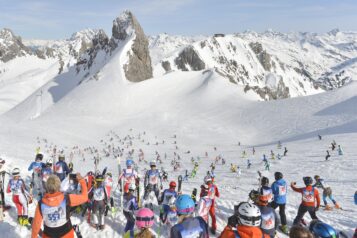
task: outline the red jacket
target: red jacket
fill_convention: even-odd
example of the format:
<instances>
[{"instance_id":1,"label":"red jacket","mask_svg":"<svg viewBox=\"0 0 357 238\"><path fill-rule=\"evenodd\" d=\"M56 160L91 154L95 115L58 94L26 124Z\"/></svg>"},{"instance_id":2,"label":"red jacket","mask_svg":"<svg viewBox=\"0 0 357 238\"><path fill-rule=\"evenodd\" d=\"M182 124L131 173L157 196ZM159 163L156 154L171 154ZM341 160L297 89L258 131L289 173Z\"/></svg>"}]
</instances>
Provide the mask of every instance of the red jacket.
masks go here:
<instances>
[{"instance_id":1,"label":"red jacket","mask_svg":"<svg viewBox=\"0 0 357 238\"><path fill-rule=\"evenodd\" d=\"M302 194L302 205L311 207L315 207L315 201L316 203L316 207L319 207L320 205L320 199L318 190L310 185L302 188L298 188L291 184L291 187L293 190Z\"/></svg>"},{"instance_id":2,"label":"red jacket","mask_svg":"<svg viewBox=\"0 0 357 238\"><path fill-rule=\"evenodd\" d=\"M266 234L263 234L262 230L258 227L252 227L240 225L237 226L237 231L239 235L240 238L270 238L270 236ZM231 227L227 225L220 235L219 238L234 238L236 237L235 232Z\"/></svg>"},{"instance_id":3,"label":"red jacket","mask_svg":"<svg viewBox=\"0 0 357 238\"><path fill-rule=\"evenodd\" d=\"M215 198L216 197L220 197L220 192L219 194L218 188L215 184L211 183L212 184L208 185L208 189L203 186L201 186L200 198L203 197L203 193L206 189L206 192L208 192L208 197L212 199L214 202Z\"/></svg>"}]
</instances>

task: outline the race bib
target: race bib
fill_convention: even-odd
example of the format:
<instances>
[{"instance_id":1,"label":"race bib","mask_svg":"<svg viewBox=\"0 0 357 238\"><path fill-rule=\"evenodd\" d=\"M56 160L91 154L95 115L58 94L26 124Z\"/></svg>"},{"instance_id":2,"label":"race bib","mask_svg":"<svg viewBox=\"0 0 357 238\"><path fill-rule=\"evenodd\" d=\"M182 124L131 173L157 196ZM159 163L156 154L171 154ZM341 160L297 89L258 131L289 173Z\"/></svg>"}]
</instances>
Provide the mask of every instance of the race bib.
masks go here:
<instances>
[{"instance_id":1,"label":"race bib","mask_svg":"<svg viewBox=\"0 0 357 238\"><path fill-rule=\"evenodd\" d=\"M93 197L95 201L101 201L105 199L104 189L102 188L98 188L96 189L95 189L93 193Z\"/></svg>"},{"instance_id":2,"label":"race bib","mask_svg":"<svg viewBox=\"0 0 357 238\"><path fill-rule=\"evenodd\" d=\"M66 211L66 199L64 199L59 206L53 207L47 205L43 203L41 203L41 207L42 215L44 220L44 224L49 227L54 228L62 226L67 222Z\"/></svg>"},{"instance_id":3,"label":"race bib","mask_svg":"<svg viewBox=\"0 0 357 238\"><path fill-rule=\"evenodd\" d=\"M61 165L62 164L59 164L55 166L56 172L62 174L63 173L63 169Z\"/></svg>"},{"instance_id":4,"label":"race bib","mask_svg":"<svg viewBox=\"0 0 357 238\"><path fill-rule=\"evenodd\" d=\"M271 214L262 214L262 219L261 228L264 229L269 230L274 228L275 226L275 221L273 213L269 213Z\"/></svg>"},{"instance_id":5,"label":"race bib","mask_svg":"<svg viewBox=\"0 0 357 238\"><path fill-rule=\"evenodd\" d=\"M150 184L154 184L153 185L158 183L158 179L156 175L155 174L151 174L149 178Z\"/></svg>"},{"instance_id":6,"label":"race bib","mask_svg":"<svg viewBox=\"0 0 357 238\"><path fill-rule=\"evenodd\" d=\"M203 232L202 228L200 227L194 227L196 228L192 228L187 230L183 230L179 233L181 233L181 237L184 238L199 238Z\"/></svg>"},{"instance_id":7,"label":"race bib","mask_svg":"<svg viewBox=\"0 0 357 238\"><path fill-rule=\"evenodd\" d=\"M279 196L283 196L286 195L287 190L286 192L286 186L280 186L278 187L279 191Z\"/></svg>"},{"instance_id":8,"label":"race bib","mask_svg":"<svg viewBox=\"0 0 357 238\"><path fill-rule=\"evenodd\" d=\"M310 191L304 190L302 196L302 200L305 202L314 202L314 191Z\"/></svg>"}]
</instances>

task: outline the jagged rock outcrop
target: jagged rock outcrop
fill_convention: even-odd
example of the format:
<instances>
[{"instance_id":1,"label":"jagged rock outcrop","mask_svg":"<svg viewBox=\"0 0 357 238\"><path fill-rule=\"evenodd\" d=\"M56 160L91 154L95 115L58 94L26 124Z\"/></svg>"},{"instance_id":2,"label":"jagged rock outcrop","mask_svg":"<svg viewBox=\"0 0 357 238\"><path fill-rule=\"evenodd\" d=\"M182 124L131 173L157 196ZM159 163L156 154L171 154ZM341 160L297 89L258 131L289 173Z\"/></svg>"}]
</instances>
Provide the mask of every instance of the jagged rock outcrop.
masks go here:
<instances>
[{"instance_id":1,"label":"jagged rock outcrop","mask_svg":"<svg viewBox=\"0 0 357 238\"><path fill-rule=\"evenodd\" d=\"M183 70L181 71L186 71L190 70L197 71L205 69L205 64L201 59L192 46L189 46L182 50L178 56L175 60L175 64L177 65L178 69Z\"/></svg>"},{"instance_id":2,"label":"jagged rock outcrop","mask_svg":"<svg viewBox=\"0 0 357 238\"><path fill-rule=\"evenodd\" d=\"M282 79L280 79L276 88L268 87L269 86L260 87L256 86L250 87L249 84L245 86L244 91L246 92L250 90L252 90L256 92L263 100L274 100L279 99L290 98L289 87L286 87Z\"/></svg>"},{"instance_id":3,"label":"jagged rock outcrop","mask_svg":"<svg viewBox=\"0 0 357 238\"><path fill-rule=\"evenodd\" d=\"M139 82L153 77L152 71L151 60L148 45L148 40L144 32L139 23L133 14L129 11L125 11L121 16L117 18L113 21L112 34L112 38L110 43L113 51L113 49L117 46L118 42L127 40L131 37L134 37L132 46L131 51L128 56L129 58L128 63L124 65L124 69L125 75L128 80L132 82Z\"/></svg>"},{"instance_id":4,"label":"jagged rock outcrop","mask_svg":"<svg viewBox=\"0 0 357 238\"><path fill-rule=\"evenodd\" d=\"M259 60L259 61L265 70L270 72L272 67L271 58L271 57L263 48L262 44L258 42L251 42L249 45L253 51L256 55Z\"/></svg>"},{"instance_id":5,"label":"jagged rock outcrop","mask_svg":"<svg viewBox=\"0 0 357 238\"><path fill-rule=\"evenodd\" d=\"M0 31L0 61L7 62L17 57L19 57L32 54L31 50L25 46L22 42L21 38L15 35L10 29L5 28Z\"/></svg>"}]
</instances>

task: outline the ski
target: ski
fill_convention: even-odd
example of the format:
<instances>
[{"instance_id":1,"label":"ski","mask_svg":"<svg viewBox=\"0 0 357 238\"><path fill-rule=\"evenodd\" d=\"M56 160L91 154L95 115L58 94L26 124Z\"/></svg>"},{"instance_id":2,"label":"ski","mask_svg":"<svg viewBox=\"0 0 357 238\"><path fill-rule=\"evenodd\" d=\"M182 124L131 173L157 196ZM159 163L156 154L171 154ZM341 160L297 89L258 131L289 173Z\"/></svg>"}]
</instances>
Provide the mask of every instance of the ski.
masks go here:
<instances>
[{"instance_id":1,"label":"ski","mask_svg":"<svg viewBox=\"0 0 357 238\"><path fill-rule=\"evenodd\" d=\"M138 177L136 180L137 188L136 186L137 194L137 198L138 206L141 207L142 206L140 196L140 181Z\"/></svg>"},{"instance_id":2,"label":"ski","mask_svg":"<svg viewBox=\"0 0 357 238\"><path fill-rule=\"evenodd\" d=\"M195 203L196 205L197 199L196 200L197 193L197 188L194 188L192 192L191 197Z\"/></svg>"},{"instance_id":3,"label":"ski","mask_svg":"<svg viewBox=\"0 0 357 238\"><path fill-rule=\"evenodd\" d=\"M179 175L178 178L178 190L179 194L181 191L182 183L182 179L183 181L182 175Z\"/></svg>"}]
</instances>

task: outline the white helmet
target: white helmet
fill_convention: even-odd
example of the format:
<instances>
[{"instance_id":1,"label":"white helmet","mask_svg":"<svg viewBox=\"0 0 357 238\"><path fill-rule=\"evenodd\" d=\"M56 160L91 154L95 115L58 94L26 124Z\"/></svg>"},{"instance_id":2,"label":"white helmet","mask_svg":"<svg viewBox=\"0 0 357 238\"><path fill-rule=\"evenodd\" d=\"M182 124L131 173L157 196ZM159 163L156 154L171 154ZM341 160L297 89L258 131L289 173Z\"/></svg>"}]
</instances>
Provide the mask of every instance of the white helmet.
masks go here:
<instances>
[{"instance_id":1,"label":"white helmet","mask_svg":"<svg viewBox=\"0 0 357 238\"><path fill-rule=\"evenodd\" d=\"M47 159L46 162L46 164L52 164L53 163L52 159Z\"/></svg>"},{"instance_id":2,"label":"white helmet","mask_svg":"<svg viewBox=\"0 0 357 238\"><path fill-rule=\"evenodd\" d=\"M153 159L150 163L150 168L152 166L156 166L156 161L154 160Z\"/></svg>"},{"instance_id":3,"label":"white helmet","mask_svg":"<svg viewBox=\"0 0 357 238\"><path fill-rule=\"evenodd\" d=\"M208 175L204 177L204 183L206 183L210 181L211 183L212 181L212 179L210 175Z\"/></svg>"},{"instance_id":4,"label":"white helmet","mask_svg":"<svg viewBox=\"0 0 357 238\"><path fill-rule=\"evenodd\" d=\"M14 168L12 171L12 175L15 176L19 176L20 174L20 169L18 168Z\"/></svg>"},{"instance_id":5,"label":"white helmet","mask_svg":"<svg viewBox=\"0 0 357 238\"><path fill-rule=\"evenodd\" d=\"M261 223L261 214L260 209L255 205L247 202L243 202L239 204L237 209L238 223L242 225L250 226L259 227Z\"/></svg>"},{"instance_id":6,"label":"white helmet","mask_svg":"<svg viewBox=\"0 0 357 238\"><path fill-rule=\"evenodd\" d=\"M136 185L133 183L130 184L128 189L131 190L135 191L136 189Z\"/></svg>"},{"instance_id":7,"label":"white helmet","mask_svg":"<svg viewBox=\"0 0 357 238\"><path fill-rule=\"evenodd\" d=\"M176 198L173 196L169 199L168 204L170 207L171 207L175 206Z\"/></svg>"}]
</instances>

